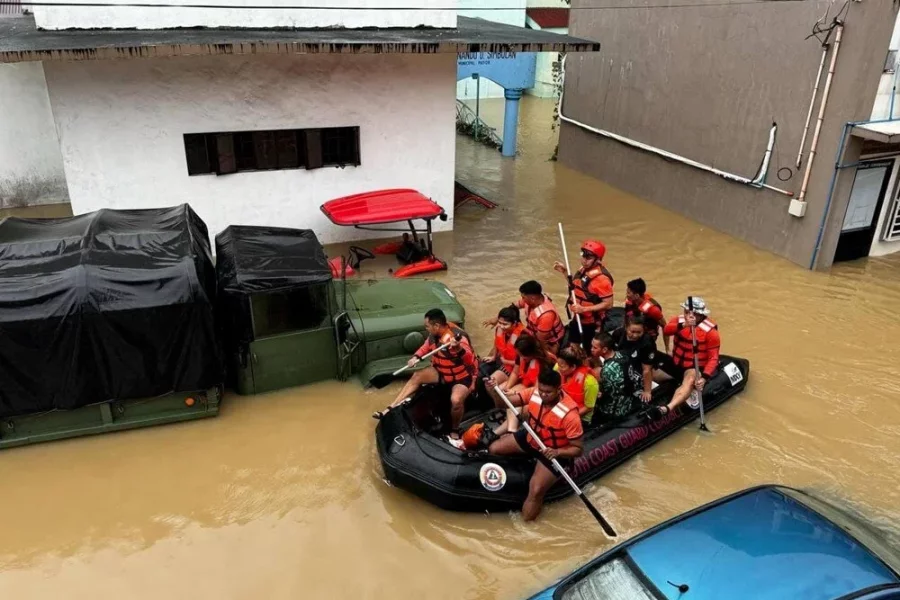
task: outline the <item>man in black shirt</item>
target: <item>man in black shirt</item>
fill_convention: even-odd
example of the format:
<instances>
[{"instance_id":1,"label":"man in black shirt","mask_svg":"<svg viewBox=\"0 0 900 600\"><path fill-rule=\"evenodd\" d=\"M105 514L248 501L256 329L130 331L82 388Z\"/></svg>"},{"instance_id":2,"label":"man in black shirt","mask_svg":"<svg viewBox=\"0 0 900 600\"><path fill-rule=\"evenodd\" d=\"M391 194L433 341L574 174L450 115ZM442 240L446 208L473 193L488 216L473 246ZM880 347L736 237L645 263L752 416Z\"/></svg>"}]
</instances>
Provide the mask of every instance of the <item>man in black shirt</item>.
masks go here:
<instances>
[{"instance_id":1,"label":"man in black shirt","mask_svg":"<svg viewBox=\"0 0 900 600\"><path fill-rule=\"evenodd\" d=\"M640 397L642 403L650 403L653 380L652 369L658 361L656 344L653 338L645 332L643 315L635 314L628 317L624 326L614 331L612 335L617 350L623 354L628 360L628 377L632 381L636 395Z\"/></svg>"}]
</instances>

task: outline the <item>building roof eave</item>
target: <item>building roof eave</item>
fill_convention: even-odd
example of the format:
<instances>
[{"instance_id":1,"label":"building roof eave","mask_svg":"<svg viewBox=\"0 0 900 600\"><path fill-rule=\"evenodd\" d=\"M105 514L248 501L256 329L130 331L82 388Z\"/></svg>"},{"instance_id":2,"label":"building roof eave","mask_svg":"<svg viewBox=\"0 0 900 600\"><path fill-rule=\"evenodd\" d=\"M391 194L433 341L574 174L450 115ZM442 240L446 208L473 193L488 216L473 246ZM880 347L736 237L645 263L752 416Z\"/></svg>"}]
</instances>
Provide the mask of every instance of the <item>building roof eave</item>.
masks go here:
<instances>
[{"instance_id":1,"label":"building roof eave","mask_svg":"<svg viewBox=\"0 0 900 600\"><path fill-rule=\"evenodd\" d=\"M32 15L0 19L0 63L65 60L90 60L213 55L256 54L370 54L396 53L419 54L487 52L599 52L601 43L591 40L460 16L456 29L413 28L405 29L226 29L222 28L149 30L76 30L46 31L37 29Z\"/></svg>"}]
</instances>

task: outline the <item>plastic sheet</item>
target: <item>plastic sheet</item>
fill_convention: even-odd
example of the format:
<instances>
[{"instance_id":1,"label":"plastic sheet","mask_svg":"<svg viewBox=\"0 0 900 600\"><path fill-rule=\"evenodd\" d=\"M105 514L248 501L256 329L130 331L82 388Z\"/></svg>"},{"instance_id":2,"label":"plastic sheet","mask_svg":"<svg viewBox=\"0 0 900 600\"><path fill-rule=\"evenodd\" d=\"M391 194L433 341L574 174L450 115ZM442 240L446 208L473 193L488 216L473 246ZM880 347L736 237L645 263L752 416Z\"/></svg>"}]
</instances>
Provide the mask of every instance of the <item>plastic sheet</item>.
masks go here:
<instances>
[{"instance_id":1,"label":"plastic sheet","mask_svg":"<svg viewBox=\"0 0 900 600\"><path fill-rule=\"evenodd\" d=\"M63 219L29 219L7 218L0 222L0 417L79 407L109 400L126 400L178 392L202 390L219 385L224 379L214 317L215 281L207 227L187 204L172 208L137 210L105 210Z\"/></svg>"}]
</instances>

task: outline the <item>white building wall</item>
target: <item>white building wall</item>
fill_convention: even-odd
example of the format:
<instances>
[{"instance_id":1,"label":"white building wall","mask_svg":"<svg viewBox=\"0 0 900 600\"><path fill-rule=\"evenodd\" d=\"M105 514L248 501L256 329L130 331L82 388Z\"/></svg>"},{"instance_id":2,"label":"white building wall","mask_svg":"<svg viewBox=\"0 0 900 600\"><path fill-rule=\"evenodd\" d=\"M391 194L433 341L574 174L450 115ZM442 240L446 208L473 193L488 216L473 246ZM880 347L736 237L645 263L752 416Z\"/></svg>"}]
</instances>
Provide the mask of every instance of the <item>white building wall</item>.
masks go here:
<instances>
[{"instance_id":1,"label":"white building wall","mask_svg":"<svg viewBox=\"0 0 900 600\"><path fill-rule=\"evenodd\" d=\"M539 97L553 97L556 93L556 89L553 82L553 63L557 61L559 53L554 53L543 52L537 54L535 74L535 86L531 89L527 91L528 94ZM549 28L543 31L555 33L564 34L568 34L568 28Z\"/></svg>"},{"instance_id":2,"label":"white building wall","mask_svg":"<svg viewBox=\"0 0 900 600\"><path fill-rule=\"evenodd\" d=\"M230 224L270 225L313 228L325 243L379 236L332 225L318 208L323 202L339 196L386 188L415 187L443 206L450 218L445 222L436 222L436 230L452 229L455 144L453 83L457 57L451 54L419 55L270 55L60 62L46 64L47 79L75 215L103 208L140 208L190 204L209 226L211 237ZM359 125L361 165L357 167L248 172L225 175L188 176L182 134Z\"/></svg>"},{"instance_id":3,"label":"white building wall","mask_svg":"<svg viewBox=\"0 0 900 600\"><path fill-rule=\"evenodd\" d=\"M525 27L525 12L526 0L458 0L459 15L474 18L480 18L491 21L521 27ZM504 98L504 91L501 86L487 79L480 79L480 90L475 80L469 78L457 82L457 98L463 100L475 100L477 91L479 98Z\"/></svg>"},{"instance_id":4,"label":"white building wall","mask_svg":"<svg viewBox=\"0 0 900 600\"><path fill-rule=\"evenodd\" d=\"M161 5L182 4L227 6L232 8L187 8L167 6L154 7L120 6L78 6L82 4L97 4L96 0L68 0L65 6L33 6L37 26L44 29L91 28L122 28L155 29L183 27L236 27L255 28L278 27L301 28L342 27L348 28L371 27L395 27L404 28L422 26L445 28L456 27L456 10L437 10L453 4L453 0L263 0L217 0L205 3L188 0L147 0L137 3L132 0L106 0L101 4L156 4ZM261 5L268 7L285 7L310 6L330 8L257 8ZM384 10L385 6L396 10Z\"/></svg>"},{"instance_id":5,"label":"white building wall","mask_svg":"<svg viewBox=\"0 0 900 600\"><path fill-rule=\"evenodd\" d=\"M570 0L527 0L527 8L570 8Z\"/></svg>"},{"instance_id":6,"label":"white building wall","mask_svg":"<svg viewBox=\"0 0 900 600\"><path fill-rule=\"evenodd\" d=\"M62 160L50 107L42 63L0 64L0 208L18 206L64 202L68 200Z\"/></svg>"},{"instance_id":7,"label":"white building wall","mask_svg":"<svg viewBox=\"0 0 900 600\"><path fill-rule=\"evenodd\" d=\"M893 118L900 118L900 98L894 98L893 115L891 115L891 99L895 94L895 86L900 90L900 64L895 64L895 68L894 72L886 72L882 75L879 86L871 117L872 120L881 120ZM889 49L895 51L900 50L900 15L898 15L891 41ZM900 53L898 53L897 59L900 59Z\"/></svg>"},{"instance_id":8,"label":"white building wall","mask_svg":"<svg viewBox=\"0 0 900 600\"><path fill-rule=\"evenodd\" d=\"M898 179L900 179L900 159L895 159L890 181L881 209L878 219L877 225L870 250L870 256L882 256L900 251L900 240L886 241L882 239L885 229L887 219L893 217L895 207L900 190L898 187Z\"/></svg>"}]
</instances>

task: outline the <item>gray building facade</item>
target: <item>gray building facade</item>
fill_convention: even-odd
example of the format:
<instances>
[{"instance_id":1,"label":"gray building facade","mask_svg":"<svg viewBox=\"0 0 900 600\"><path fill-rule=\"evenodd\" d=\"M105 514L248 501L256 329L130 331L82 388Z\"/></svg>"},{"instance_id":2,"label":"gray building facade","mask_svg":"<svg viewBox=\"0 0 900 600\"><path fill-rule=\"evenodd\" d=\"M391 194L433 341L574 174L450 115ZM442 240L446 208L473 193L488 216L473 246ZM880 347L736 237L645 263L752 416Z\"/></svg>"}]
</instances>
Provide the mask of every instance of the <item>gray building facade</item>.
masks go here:
<instances>
[{"instance_id":1,"label":"gray building facade","mask_svg":"<svg viewBox=\"0 0 900 600\"><path fill-rule=\"evenodd\" d=\"M723 1L681 0L573 0L569 31L576 36L603 40L602 52L567 57L559 156L562 163L809 268L826 269L837 260L865 256L882 238L897 203L897 166L892 162L900 153L900 127L870 122L900 3L896 0ZM757 182L751 185L710 171L701 165ZM806 190L800 199L809 159L813 159ZM888 241L878 254L894 250ZM827 86L827 102L818 124ZM774 123L775 145L769 146ZM814 154L812 144L821 125Z\"/></svg>"}]
</instances>

